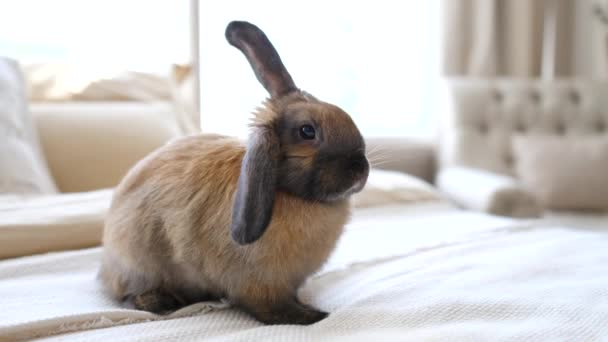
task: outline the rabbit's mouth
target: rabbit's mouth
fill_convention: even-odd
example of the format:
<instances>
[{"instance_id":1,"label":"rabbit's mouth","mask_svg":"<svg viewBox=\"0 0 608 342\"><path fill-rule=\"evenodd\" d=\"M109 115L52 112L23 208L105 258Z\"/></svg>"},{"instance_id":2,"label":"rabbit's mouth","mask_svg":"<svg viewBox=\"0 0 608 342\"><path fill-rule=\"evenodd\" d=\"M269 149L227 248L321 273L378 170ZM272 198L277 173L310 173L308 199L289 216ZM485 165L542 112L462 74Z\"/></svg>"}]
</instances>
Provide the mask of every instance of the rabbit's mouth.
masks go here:
<instances>
[{"instance_id":1,"label":"rabbit's mouth","mask_svg":"<svg viewBox=\"0 0 608 342\"><path fill-rule=\"evenodd\" d=\"M355 194L361 191L364 187L367 181L367 174L358 180L350 187L344 191L337 193L327 195L325 199L328 202L333 202L346 199Z\"/></svg>"},{"instance_id":2,"label":"rabbit's mouth","mask_svg":"<svg viewBox=\"0 0 608 342\"><path fill-rule=\"evenodd\" d=\"M346 199L350 196L362 190L366 184L369 173L369 164L364 154L357 154L344 156L340 155L324 155L316 157L310 164L304 164L301 159L294 160L294 158L288 159L282 166L278 188L303 199L316 202L332 202Z\"/></svg>"},{"instance_id":3,"label":"rabbit's mouth","mask_svg":"<svg viewBox=\"0 0 608 342\"><path fill-rule=\"evenodd\" d=\"M360 192L364 187L366 183L367 179L367 177L364 177L355 182L345 193L345 194L349 196L356 193Z\"/></svg>"},{"instance_id":4,"label":"rabbit's mouth","mask_svg":"<svg viewBox=\"0 0 608 342\"><path fill-rule=\"evenodd\" d=\"M366 184L369 173L369 165L367 159L363 156L357 155L348 159L348 168L344 173L343 179L352 179L346 184L342 183L335 192L328 193L325 197L325 201L331 202L332 201L343 200L361 191Z\"/></svg>"}]
</instances>

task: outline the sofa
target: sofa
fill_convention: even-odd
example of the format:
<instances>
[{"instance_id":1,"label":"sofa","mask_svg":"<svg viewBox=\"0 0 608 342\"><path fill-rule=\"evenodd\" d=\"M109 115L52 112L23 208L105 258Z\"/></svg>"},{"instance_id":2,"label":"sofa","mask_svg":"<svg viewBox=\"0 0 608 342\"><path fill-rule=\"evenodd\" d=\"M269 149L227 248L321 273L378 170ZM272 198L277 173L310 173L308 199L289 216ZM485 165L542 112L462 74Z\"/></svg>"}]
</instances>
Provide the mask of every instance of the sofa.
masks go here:
<instances>
[{"instance_id":1,"label":"sofa","mask_svg":"<svg viewBox=\"0 0 608 342\"><path fill-rule=\"evenodd\" d=\"M99 245L103 219L111 198L111 190L132 165L152 150L160 146L170 139L183 134L173 112L174 106L169 101L141 102L128 101L102 102L85 101L77 102L40 102L28 103L26 83L20 65L9 58L0 58L0 131L2 135L0 152L0 259L57 250Z\"/></svg>"},{"instance_id":2,"label":"sofa","mask_svg":"<svg viewBox=\"0 0 608 342\"><path fill-rule=\"evenodd\" d=\"M182 134L172 117L172 107L166 103L98 103L83 102L79 103L34 103L29 106L40 144L42 154L49 171L54 189L43 193L26 194L22 193L6 194L0 197L0 228L3 237L0 241L0 259L49 251L94 246L100 243L104 215L110 202L112 190L131 166L151 151L169 140Z\"/></svg>"}]
</instances>

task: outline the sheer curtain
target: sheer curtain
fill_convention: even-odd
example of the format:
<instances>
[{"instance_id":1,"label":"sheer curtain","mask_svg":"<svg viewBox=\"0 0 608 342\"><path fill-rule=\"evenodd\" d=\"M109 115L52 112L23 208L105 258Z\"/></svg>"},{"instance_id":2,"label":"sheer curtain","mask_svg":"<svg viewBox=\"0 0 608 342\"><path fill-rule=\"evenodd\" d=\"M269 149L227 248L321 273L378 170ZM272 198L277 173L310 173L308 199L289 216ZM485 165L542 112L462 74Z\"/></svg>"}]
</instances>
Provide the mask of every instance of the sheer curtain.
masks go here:
<instances>
[{"instance_id":1,"label":"sheer curtain","mask_svg":"<svg viewBox=\"0 0 608 342\"><path fill-rule=\"evenodd\" d=\"M494 0L443 0L442 10L444 14L443 24L446 38L443 43L443 71L447 76L505 77L539 78L570 77L574 76L594 78L606 76L599 64L596 58L605 56L605 36L597 30L598 19L593 15L594 0L548 0L526 1Z\"/></svg>"},{"instance_id":2,"label":"sheer curtain","mask_svg":"<svg viewBox=\"0 0 608 342\"><path fill-rule=\"evenodd\" d=\"M310 0L305 3L275 0L248 1L244 0L227 0L219 2L200 2L200 46L201 124L203 131L245 136L251 112L267 95L255 78L244 57L224 40L224 28L230 20L248 20L262 28L276 47L297 85L323 100L337 104L352 115L365 136L429 136L433 131L433 120L437 113L440 63L439 40L439 0L417 1L398 1L390 0L332 1Z\"/></svg>"}]
</instances>

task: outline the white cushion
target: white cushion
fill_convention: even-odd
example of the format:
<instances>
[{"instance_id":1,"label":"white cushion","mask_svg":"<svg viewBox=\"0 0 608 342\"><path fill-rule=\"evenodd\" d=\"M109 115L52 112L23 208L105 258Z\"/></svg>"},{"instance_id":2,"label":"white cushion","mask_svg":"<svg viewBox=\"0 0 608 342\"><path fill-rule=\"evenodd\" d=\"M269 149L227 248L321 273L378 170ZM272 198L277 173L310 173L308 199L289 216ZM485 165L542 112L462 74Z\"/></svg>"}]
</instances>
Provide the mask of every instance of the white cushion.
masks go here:
<instances>
[{"instance_id":1,"label":"white cushion","mask_svg":"<svg viewBox=\"0 0 608 342\"><path fill-rule=\"evenodd\" d=\"M55 62L38 63L21 65L26 80L29 98L33 102L45 102L50 101L54 102L87 101L167 101L171 99L168 79L164 73L160 74L126 71L119 68L101 68L93 63Z\"/></svg>"},{"instance_id":2,"label":"white cushion","mask_svg":"<svg viewBox=\"0 0 608 342\"><path fill-rule=\"evenodd\" d=\"M446 194L459 205L464 208L487 212L491 214L502 216L526 218L540 217L542 213L542 208L531 192L527 190L514 178L479 169L462 167L445 167L438 173L437 182L439 189Z\"/></svg>"},{"instance_id":3,"label":"white cushion","mask_svg":"<svg viewBox=\"0 0 608 342\"><path fill-rule=\"evenodd\" d=\"M414 203L433 201L443 201L442 196L430 184L423 180L414 176L399 172L371 168L367 183L363 190L353 196L352 201L355 208L364 208L395 204Z\"/></svg>"},{"instance_id":4,"label":"white cushion","mask_svg":"<svg viewBox=\"0 0 608 342\"><path fill-rule=\"evenodd\" d=\"M44 193L55 193L57 190L53 180L50 175L39 145L37 133L34 127L28 110L23 77L16 62L9 59L0 57L0 193L17 193L21 194Z\"/></svg>"}]
</instances>

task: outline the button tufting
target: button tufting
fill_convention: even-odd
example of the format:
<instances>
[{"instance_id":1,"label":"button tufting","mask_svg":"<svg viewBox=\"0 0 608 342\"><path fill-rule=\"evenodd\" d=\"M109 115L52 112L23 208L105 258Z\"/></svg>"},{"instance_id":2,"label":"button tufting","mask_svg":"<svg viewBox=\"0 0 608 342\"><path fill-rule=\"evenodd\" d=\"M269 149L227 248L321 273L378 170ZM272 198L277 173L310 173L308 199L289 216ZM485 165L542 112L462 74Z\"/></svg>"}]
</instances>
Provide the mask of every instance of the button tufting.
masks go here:
<instances>
[{"instance_id":1,"label":"button tufting","mask_svg":"<svg viewBox=\"0 0 608 342\"><path fill-rule=\"evenodd\" d=\"M495 89L492 94L492 98L497 102L502 102L504 96L503 95L499 90Z\"/></svg>"},{"instance_id":2,"label":"button tufting","mask_svg":"<svg viewBox=\"0 0 608 342\"><path fill-rule=\"evenodd\" d=\"M482 134L486 134L488 132L489 128L488 124L485 122L481 121L478 125L478 131Z\"/></svg>"},{"instance_id":3,"label":"button tufting","mask_svg":"<svg viewBox=\"0 0 608 342\"><path fill-rule=\"evenodd\" d=\"M597 132L603 133L606 129L606 127L604 121L601 121L601 120L597 122L596 127Z\"/></svg>"},{"instance_id":4,"label":"button tufting","mask_svg":"<svg viewBox=\"0 0 608 342\"><path fill-rule=\"evenodd\" d=\"M536 103L540 102L540 95L538 91L532 91L530 94L530 98L532 102Z\"/></svg>"},{"instance_id":5,"label":"button tufting","mask_svg":"<svg viewBox=\"0 0 608 342\"><path fill-rule=\"evenodd\" d=\"M566 129L565 125L561 122L558 122L555 127L555 129L556 133L560 135L564 135L566 133Z\"/></svg>"},{"instance_id":6,"label":"button tufting","mask_svg":"<svg viewBox=\"0 0 608 342\"><path fill-rule=\"evenodd\" d=\"M522 132L522 133L526 131L526 127L524 123L520 121L518 121L515 126L515 130L518 132Z\"/></svg>"},{"instance_id":7,"label":"button tufting","mask_svg":"<svg viewBox=\"0 0 608 342\"><path fill-rule=\"evenodd\" d=\"M571 91L569 95L570 101L575 104L579 104L580 102L580 94L578 92L574 91Z\"/></svg>"}]
</instances>

